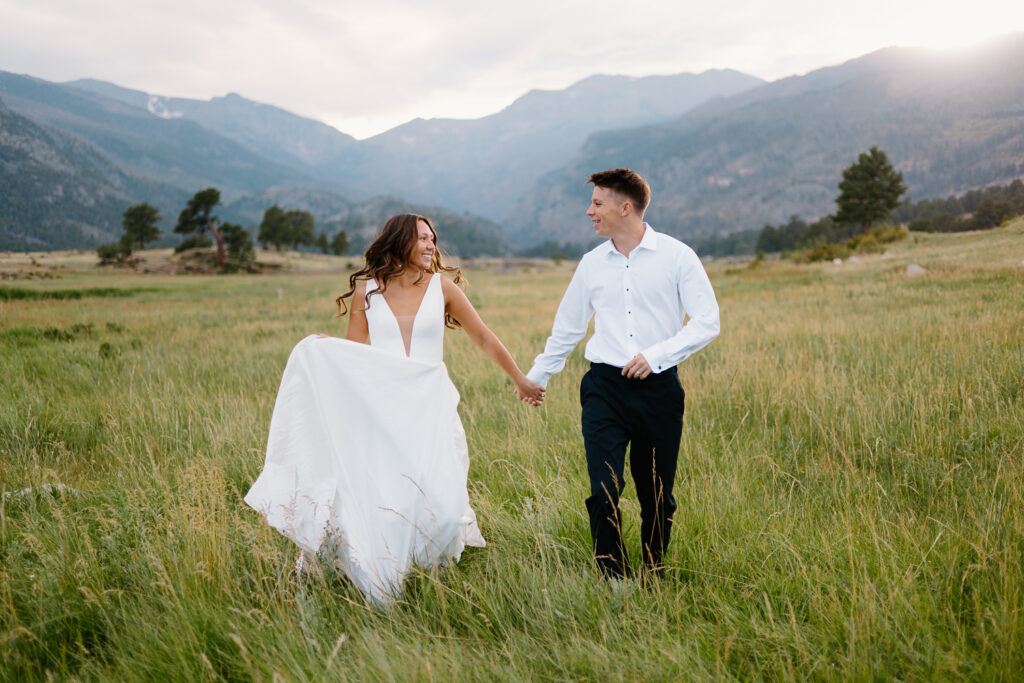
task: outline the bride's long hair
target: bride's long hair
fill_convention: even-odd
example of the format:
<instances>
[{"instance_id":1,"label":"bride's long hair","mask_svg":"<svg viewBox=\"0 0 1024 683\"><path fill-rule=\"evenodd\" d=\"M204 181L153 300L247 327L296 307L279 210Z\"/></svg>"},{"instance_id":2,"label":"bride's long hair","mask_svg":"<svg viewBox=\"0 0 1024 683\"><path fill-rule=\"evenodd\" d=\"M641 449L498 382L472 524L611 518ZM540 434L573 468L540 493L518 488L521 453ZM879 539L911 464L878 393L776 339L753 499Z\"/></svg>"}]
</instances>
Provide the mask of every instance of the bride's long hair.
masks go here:
<instances>
[{"instance_id":1,"label":"bride's long hair","mask_svg":"<svg viewBox=\"0 0 1024 683\"><path fill-rule=\"evenodd\" d=\"M422 220L430 229L434 238L435 248L430 265L424 272L433 274L439 272L452 273L455 284L464 285L465 280L459 267L444 265L442 251L438 242L436 229L429 218L415 214L400 214L389 219L380 234L366 250L364 266L349 277L350 289L335 300L339 310L335 317L341 317L347 313L346 299L354 294L360 281L364 282L371 278L377 282L377 289L366 295L365 306L369 309L371 295L384 293L390 281L405 271L412 261L412 255L419 237L417 222ZM460 323L446 312L445 323L448 328L461 327ZM416 282L422 281L422 273Z\"/></svg>"}]
</instances>

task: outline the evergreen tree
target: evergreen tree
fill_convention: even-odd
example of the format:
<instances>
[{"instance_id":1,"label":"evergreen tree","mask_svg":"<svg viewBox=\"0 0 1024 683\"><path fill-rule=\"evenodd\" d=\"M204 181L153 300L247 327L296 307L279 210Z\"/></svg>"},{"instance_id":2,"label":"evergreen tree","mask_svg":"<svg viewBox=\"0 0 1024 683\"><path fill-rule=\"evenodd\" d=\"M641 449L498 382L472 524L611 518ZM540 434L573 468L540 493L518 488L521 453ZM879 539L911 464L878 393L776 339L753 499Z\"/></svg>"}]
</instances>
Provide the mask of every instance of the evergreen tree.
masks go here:
<instances>
[{"instance_id":1,"label":"evergreen tree","mask_svg":"<svg viewBox=\"0 0 1024 683\"><path fill-rule=\"evenodd\" d=\"M1010 200L1000 196L999 198L988 197L982 200L974 211L973 222L975 229L986 229L998 227L1005 218L1015 215L1015 209L1013 204Z\"/></svg>"},{"instance_id":2,"label":"evergreen tree","mask_svg":"<svg viewBox=\"0 0 1024 683\"><path fill-rule=\"evenodd\" d=\"M122 240L128 247L129 251L133 248L144 249L147 242L151 242L157 239L161 232L156 224L161 220L158 209L144 202L126 209L123 215L123 226L125 231Z\"/></svg>"},{"instance_id":3,"label":"evergreen tree","mask_svg":"<svg viewBox=\"0 0 1024 683\"><path fill-rule=\"evenodd\" d=\"M289 242L289 222L285 212L278 205L274 205L265 210L259 230L257 239L265 248L272 244L278 252L283 245Z\"/></svg>"},{"instance_id":4,"label":"evergreen tree","mask_svg":"<svg viewBox=\"0 0 1024 683\"><path fill-rule=\"evenodd\" d=\"M759 234L756 244L756 250L760 252L772 252L781 251L783 247L782 248L779 232L775 227L770 224L766 224Z\"/></svg>"},{"instance_id":5,"label":"evergreen tree","mask_svg":"<svg viewBox=\"0 0 1024 683\"><path fill-rule=\"evenodd\" d=\"M315 227L315 222L313 217L309 212L298 210L291 210L285 213L287 221L288 231L286 241L292 244L293 249L298 249L299 245L309 245L314 243L315 237L314 233Z\"/></svg>"},{"instance_id":6,"label":"evergreen tree","mask_svg":"<svg viewBox=\"0 0 1024 683\"><path fill-rule=\"evenodd\" d=\"M201 240L208 229L213 234L217 249L217 265L223 268L225 252L224 234L221 229L219 219L212 215L213 208L220 203L220 195L218 190L214 188L207 188L196 193L188 202L186 207L180 214L174 233L189 234L195 233L196 237Z\"/></svg>"},{"instance_id":7,"label":"evergreen tree","mask_svg":"<svg viewBox=\"0 0 1024 683\"><path fill-rule=\"evenodd\" d=\"M240 261L252 259L254 245L249 231L240 226L234 224L226 223L222 227L228 252L231 257Z\"/></svg>"},{"instance_id":8,"label":"evergreen tree","mask_svg":"<svg viewBox=\"0 0 1024 683\"><path fill-rule=\"evenodd\" d=\"M346 253L350 246L345 230L339 230L334 236L331 241L330 246L331 251L336 255L341 255Z\"/></svg>"},{"instance_id":9,"label":"evergreen tree","mask_svg":"<svg viewBox=\"0 0 1024 683\"><path fill-rule=\"evenodd\" d=\"M886 218L899 204L899 198L908 190L903 182L903 176L893 168L884 151L880 150L877 146L873 146L867 153L861 153L857 161L843 171L843 178L838 186L840 193L836 200L838 210L834 219L841 224L854 224L863 226L866 233L873 223Z\"/></svg>"},{"instance_id":10,"label":"evergreen tree","mask_svg":"<svg viewBox=\"0 0 1024 683\"><path fill-rule=\"evenodd\" d=\"M1008 199L1013 203L1014 208L1017 213L1024 213L1024 182L1019 178L1011 182L1007 188Z\"/></svg>"}]
</instances>

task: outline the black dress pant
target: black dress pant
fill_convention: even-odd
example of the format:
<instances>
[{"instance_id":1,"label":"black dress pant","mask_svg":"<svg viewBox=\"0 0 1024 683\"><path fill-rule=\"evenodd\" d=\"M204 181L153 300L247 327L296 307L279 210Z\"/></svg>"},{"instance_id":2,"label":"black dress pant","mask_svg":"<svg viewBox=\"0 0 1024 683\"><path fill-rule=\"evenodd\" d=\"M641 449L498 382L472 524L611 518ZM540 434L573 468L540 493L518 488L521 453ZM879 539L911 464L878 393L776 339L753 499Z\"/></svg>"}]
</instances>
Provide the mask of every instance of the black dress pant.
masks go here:
<instances>
[{"instance_id":1,"label":"black dress pant","mask_svg":"<svg viewBox=\"0 0 1024 683\"><path fill-rule=\"evenodd\" d=\"M623 545L618 501L624 486L624 470L626 451L629 444L630 467L641 511L641 540L644 565L649 569L658 569L668 544L672 519L676 506L672 492L681 436L684 408L684 393L674 368L641 380L624 378L619 367L594 363L581 381L582 430L592 493L586 501L597 567L607 575L618 577L629 574L626 550Z\"/></svg>"}]
</instances>

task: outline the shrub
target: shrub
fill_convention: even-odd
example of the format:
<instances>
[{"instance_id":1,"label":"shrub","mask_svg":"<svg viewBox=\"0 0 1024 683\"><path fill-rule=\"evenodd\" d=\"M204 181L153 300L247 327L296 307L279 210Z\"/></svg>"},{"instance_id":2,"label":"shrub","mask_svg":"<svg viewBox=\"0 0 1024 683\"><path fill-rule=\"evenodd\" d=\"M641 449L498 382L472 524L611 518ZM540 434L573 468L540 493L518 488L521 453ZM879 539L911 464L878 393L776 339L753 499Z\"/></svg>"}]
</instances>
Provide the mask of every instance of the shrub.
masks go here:
<instances>
[{"instance_id":1,"label":"shrub","mask_svg":"<svg viewBox=\"0 0 1024 683\"><path fill-rule=\"evenodd\" d=\"M844 245L854 253L879 253L885 250L884 245L906 238L909 234L907 230L892 224L883 224L861 234L850 238Z\"/></svg>"},{"instance_id":2,"label":"shrub","mask_svg":"<svg viewBox=\"0 0 1024 683\"><path fill-rule=\"evenodd\" d=\"M877 241L883 244L887 244L905 239L909 234L907 230L895 224L883 224L871 230Z\"/></svg>"},{"instance_id":3,"label":"shrub","mask_svg":"<svg viewBox=\"0 0 1024 683\"><path fill-rule=\"evenodd\" d=\"M195 235L184 240L175 247L174 253L181 253L190 249L205 248L211 247L214 243L205 235Z\"/></svg>"},{"instance_id":4,"label":"shrub","mask_svg":"<svg viewBox=\"0 0 1024 683\"><path fill-rule=\"evenodd\" d=\"M100 259L100 265L107 265L118 262L123 262L127 257L131 255L131 248L123 239L118 242L101 245L96 249L97 255Z\"/></svg>"},{"instance_id":5,"label":"shrub","mask_svg":"<svg viewBox=\"0 0 1024 683\"><path fill-rule=\"evenodd\" d=\"M852 252L845 244L819 244L807 249L798 252L793 261L799 263L809 263L819 261L832 260L836 258L846 259Z\"/></svg>"}]
</instances>

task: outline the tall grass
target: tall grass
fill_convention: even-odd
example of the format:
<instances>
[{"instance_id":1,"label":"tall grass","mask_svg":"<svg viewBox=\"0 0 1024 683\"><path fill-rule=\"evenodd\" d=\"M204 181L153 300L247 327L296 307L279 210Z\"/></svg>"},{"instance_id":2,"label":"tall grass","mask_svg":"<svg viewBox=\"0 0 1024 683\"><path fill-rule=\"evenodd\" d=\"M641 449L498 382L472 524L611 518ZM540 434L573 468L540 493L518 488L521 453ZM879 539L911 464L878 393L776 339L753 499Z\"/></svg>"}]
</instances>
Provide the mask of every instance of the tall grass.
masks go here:
<instances>
[{"instance_id":1,"label":"tall grass","mask_svg":"<svg viewBox=\"0 0 1024 683\"><path fill-rule=\"evenodd\" d=\"M292 344L310 332L344 333L331 314L341 275L187 278L68 274L61 286L137 288L126 298L28 299L0 302L0 488L9 493L0 504L0 677L14 681L75 677L87 680L364 680L818 678L1011 678L1024 669L1024 271L1024 226L1018 225L973 237L930 235L894 248L891 259L869 258L840 266L767 263L755 268L712 265L710 272L722 307L723 333L712 345L679 367L688 406L676 490L678 508L665 578L651 586L611 587L594 577L583 500L588 495L576 390L585 365L580 348L550 385L545 406L534 411L515 402L511 386L461 332L449 333L447 355L471 449L470 494L489 547L467 550L459 565L415 573L393 611L371 610L347 582L334 575L300 582L291 572L296 551L240 499L258 473L279 377ZM540 349L571 269L565 265L515 273L469 272L471 300L525 368ZM635 557L638 546L638 509L630 487L624 498L625 536ZM902 270L913 260L929 272L909 280Z\"/></svg>"}]
</instances>

